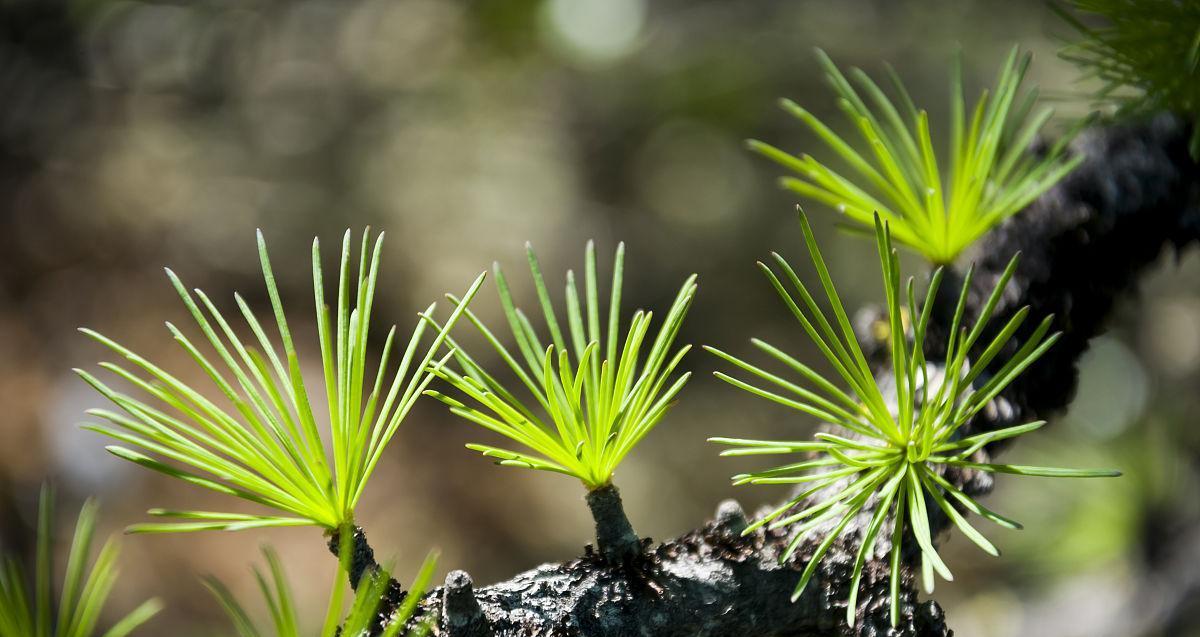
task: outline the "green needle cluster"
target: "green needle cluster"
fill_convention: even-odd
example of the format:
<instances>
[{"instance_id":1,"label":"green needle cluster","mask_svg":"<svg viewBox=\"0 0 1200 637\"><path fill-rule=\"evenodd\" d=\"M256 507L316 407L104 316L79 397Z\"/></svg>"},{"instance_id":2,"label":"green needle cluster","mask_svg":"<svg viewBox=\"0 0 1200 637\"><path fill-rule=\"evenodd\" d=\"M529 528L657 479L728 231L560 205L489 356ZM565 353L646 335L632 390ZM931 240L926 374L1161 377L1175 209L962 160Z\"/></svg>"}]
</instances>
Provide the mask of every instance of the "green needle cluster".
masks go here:
<instances>
[{"instance_id":1,"label":"green needle cluster","mask_svg":"<svg viewBox=\"0 0 1200 637\"><path fill-rule=\"evenodd\" d=\"M1063 152L1072 135L1064 135L1045 154L1030 154L1029 148L1054 112L1047 107L1033 114L1037 89L1021 94L1020 87L1032 57L1013 48L1002 67L994 91L984 93L969 114L964 103L961 62L957 60L952 74L949 166L938 162L927 112L917 109L897 74L889 68L889 78L899 99L896 104L865 72L853 68L850 81L822 51L816 53L842 109L860 138L857 146L844 139L804 108L786 99L782 107L808 126L851 171L845 175L807 154L797 157L761 141L749 141L751 148L798 174L781 180L786 188L834 208L860 227L870 228L877 213L887 222L895 240L917 250L933 263L947 264L989 229L1019 211L1072 170L1082 157L1066 158Z\"/></svg>"},{"instance_id":2,"label":"green needle cluster","mask_svg":"<svg viewBox=\"0 0 1200 637\"><path fill-rule=\"evenodd\" d=\"M971 271L959 295L940 376L924 356L925 337L942 270L937 270L919 307L911 277L903 287L887 223L875 217L875 229L886 294L894 401L881 389L856 338L804 214L799 214L805 242L834 317L830 318L784 258L773 255L783 279L769 266L759 263L762 271L848 390L771 345L755 339L753 345L803 378L801 385L717 349L705 348L753 377L749 383L719 371L716 376L741 389L840 427L847 434L818 433L812 441L786 441L715 438L711 441L734 447L721 455L802 454L800 461L733 477L736 484L804 484L797 496L747 527L747 533L764 526L792 528L793 536L780 560L788 561L808 536L818 532L825 534L804 570L792 599L799 598L831 545L860 513L870 512L853 568L846 621L853 626L862 569L890 517L891 621L897 623L902 538L910 530L921 550L924 586L931 591L935 571L948 581L953 577L933 545L928 506L938 506L969 539L993 556L998 550L966 520L960 508L1008 528L1021 528L1017 523L984 507L943 477L948 468L1049 477L1110 477L1118 473L983 463L974 455L989 443L1032 431L1045 424L1039 421L973 435L962 434L966 424L1056 341L1058 334L1049 334L1052 316L1043 320L1011 357L990 370L989 366L1028 317L1028 307L1019 311L989 340L980 340L1016 264L1014 256L973 324L967 326L964 316ZM905 311L911 322L912 344L906 337Z\"/></svg>"},{"instance_id":3,"label":"green needle cluster","mask_svg":"<svg viewBox=\"0 0 1200 637\"><path fill-rule=\"evenodd\" d=\"M118 576L116 563L120 547L113 538L106 541L88 569L88 563L94 537L98 507L94 500L86 501L79 514L67 561L56 614L52 608L54 496L49 487L43 487L40 498L38 518L35 569L32 591L27 590L26 578L19 557L5 555L0 567L0 635L18 637L91 637L97 633L97 625L104 606ZM161 610L161 603L154 598L143 603L103 633L101 637L126 637Z\"/></svg>"},{"instance_id":4,"label":"green needle cluster","mask_svg":"<svg viewBox=\"0 0 1200 637\"><path fill-rule=\"evenodd\" d=\"M356 505L383 452L433 375L426 370L446 338L441 330L422 351L422 337L428 321L419 320L387 384L396 329L388 332L373 380L368 382L369 333L381 253L382 233L369 250L370 232L364 233L357 267L352 267L350 232L343 239L335 310L326 305L319 242L314 240L312 251L313 284L328 420L327 433L318 425L261 232L257 239L261 264L283 352L281 356L261 322L239 294L234 299L254 339L247 344L202 290L188 291L173 271L166 272L204 337L209 353L173 324L166 326L223 399L226 407L121 344L88 329L81 330L132 364L101 363L101 367L143 394L144 399L118 391L86 371L75 371L121 410L96 409L87 413L107 422L84 426L125 444L107 447L114 455L191 484L244 499L283 513L270 515L154 509L149 514L178 520L170 523L133 525L130 532L166 532L313 525L331 529L352 523ZM446 323L452 327L483 282L480 274ZM155 456L179 463L183 468L161 461Z\"/></svg>"},{"instance_id":5,"label":"green needle cluster","mask_svg":"<svg viewBox=\"0 0 1200 637\"><path fill-rule=\"evenodd\" d=\"M567 271L565 286L567 330L562 329L534 251L527 246L527 257L538 299L551 339L544 343L525 313L515 305L507 281L497 264L494 269L495 282L504 312L516 343L515 354L469 309L466 316L537 403L530 407L453 342L458 371L446 366L434 366L434 372L465 395L470 404L435 391L426 392L447 404L453 413L505 437L528 451L515 451L482 444L471 444L467 447L498 460L498 464L555 472L577 477L590 491L608 485L617 466L663 417L691 374L669 379L691 346L684 346L672 355L671 348L696 292L695 274L685 281L653 338L653 312L636 311L623 337L619 327L624 254L623 243L617 247L605 330L602 326L594 246L590 241L586 248L583 303L573 272Z\"/></svg>"},{"instance_id":6,"label":"green needle cluster","mask_svg":"<svg viewBox=\"0 0 1200 637\"><path fill-rule=\"evenodd\" d=\"M239 637L302 637L308 634L301 631L299 616L293 594L279 557L273 549L264 546L263 552L268 565L267 575L256 568L254 574L267 604L272 622L270 631L260 631L241 604L224 584L215 578L205 578L204 583L227 613ZM371 635L371 629L389 582L387 570L378 570L362 580L346 612L344 590L350 553L348 544L343 548L321 631L317 634L321 637L357 637ZM422 637L431 631L435 619L432 615L409 632L400 633L412 617L432 578L437 559L436 554L429 554L397 612L378 635L382 637Z\"/></svg>"},{"instance_id":7,"label":"green needle cluster","mask_svg":"<svg viewBox=\"0 0 1200 637\"><path fill-rule=\"evenodd\" d=\"M1193 157L1200 157L1200 4L1186 0L1069 0L1068 4L1095 24L1091 26L1054 3L1050 5L1079 32L1081 39L1065 48L1060 56L1079 65L1086 72L1082 79L1099 80L1100 86L1093 95L1097 102L1117 104L1119 115L1138 115L1161 110L1175 111L1194 120L1190 149Z\"/></svg>"}]
</instances>

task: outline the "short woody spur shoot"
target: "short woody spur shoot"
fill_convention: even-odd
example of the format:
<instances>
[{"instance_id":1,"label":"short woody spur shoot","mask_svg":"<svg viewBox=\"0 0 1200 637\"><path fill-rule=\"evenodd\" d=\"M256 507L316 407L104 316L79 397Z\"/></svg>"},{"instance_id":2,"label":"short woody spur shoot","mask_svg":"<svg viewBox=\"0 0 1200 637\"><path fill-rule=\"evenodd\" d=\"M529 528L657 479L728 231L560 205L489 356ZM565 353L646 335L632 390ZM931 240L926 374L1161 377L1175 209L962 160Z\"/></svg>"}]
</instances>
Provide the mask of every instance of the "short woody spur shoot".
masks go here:
<instances>
[{"instance_id":1,"label":"short woody spur shoot","mask_svg":"<svg viewBox=\"0 0 1200 637\"><path fill-rule=\"evenodd\" d=\"M543 341L524 312L515 305L506 279L497 264L493 272L502 307L517 345L515 354L469 309L467 316L535 401L528 405L452 341L460 370L435 365L434 372L465 395L468 402L431 390L427 392L446 403L454 414L508 438L524 450L519 451L480 443L466 446L496 460L498 464L566 474L581 481L589 493L589 502L597 519L600 549L612 556L606 544L619 541L628 551L636 540L622 511L612 477L622 460L660 422L691 374L670 378L691 346L683 346L672 354L671 349L696 292L695 274L685 281L657 331L652 337L653 312L635 311L623 336L620 329L624 244L617 247L605 330L602 326L594 246L590 241L586 248L583 304L573 271L566 274L566 331L561 327L535 253L528 247L527 256L538 299L550 334L550 342ZM621 528L605 538L608 521Z\"/></svg>"},{"instance_id":2,"label":"short woody spur shoot","mask_svg":"<svg viewBox=\"0 0 1200 637\"><path fill-rule=\"evenodd\" d=\"M834 317L831 321L793 269L780 255L772 255L782 277L770 266L758 264L774 288L849 390L844 389L778 348L756 339L751 342L758 348L799 375L808 385L800 385L715 348L705 348L754 378L748 382L719 371L715 376L741 389L840 427L846 433L817 433L810 442L716 438L711 441L733 447L721 455L802 454L799 461L734 477L735 484L773 484L804 485L795 497L747 527L747 534L764 526L790 529L793 536L780 560L789 560L809 535L824 533L794 592L793 600L802 595L826 552L857 515L875 504L854 564L846 621L853 626L861 572L887 522L891 523L891 621L897 623L902 539L910 531L920 548L925 589L932 591L934 571L949 581L953 577L934 546L927 506L935 503L966 537L990 554L998 555L996 548L967 521L960 508L1008 528L1021 528L1017 523L986 508L943 477L947 468L1050 477L1096 477L1120 475L1116 472L1037 467L981 462L974 455L988 444L1039 429L1043 420L976 434L964 433L972 418L1055 343L1059 334L1049 334L1052 317L1045 318L1010 358L984 374L1028 316L1028 308L1018 311L986 346L979 340L1018 261L1014 256L973 325L966 326L963 315L971 276L969 270L953 318L940 382L931 374L939 365L925 360L925 337L942 270L935 271L923 303L918 307L912 279L902 288L897 255L886 223L876 216L875 225L887 304L892 375L895 380L895 402L891 401L874 377L855 335L804 214L800 213L803 235ZM903 311L912 319L912 343L907 340Z\"/></svg>"}]
</instances>

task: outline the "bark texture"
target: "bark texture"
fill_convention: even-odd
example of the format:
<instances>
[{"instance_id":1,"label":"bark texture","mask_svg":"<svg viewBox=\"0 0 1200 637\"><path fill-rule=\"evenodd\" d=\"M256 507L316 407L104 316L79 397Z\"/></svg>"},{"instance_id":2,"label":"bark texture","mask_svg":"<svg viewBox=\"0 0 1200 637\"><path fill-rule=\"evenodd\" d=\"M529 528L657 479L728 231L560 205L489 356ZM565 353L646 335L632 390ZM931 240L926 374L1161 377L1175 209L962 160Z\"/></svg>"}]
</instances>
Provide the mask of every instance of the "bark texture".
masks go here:
<instances>
[{"instance_id":1,"label":"bark texture","mask_svg":"<svg viewBox=\"0 0 1200 637\"><path fill-rule=\"evenodd\" d=\"M633 559L641 553L642 543L634 531L625 513L618 489L614 485L610 484L588 492L585 498L594 518L597 548L603 560L609 564L620 564Z\"/></svg>"},{"instance_id":2,"label":"bark texture","mask_svg":"<svg viewBox=\"0 0 1200 637\"><path fill-rule=\"evenodd\" d=\"M777 561L790 536L787 528L739 536L747 520L735 502L722 503L714 520L687 534L650 548L638 559L614 565L588 548L585 556L569 562L543 565L502 582L474 589L466 573L452 572L445 588L430 592L422 602L423 613L439 613L438 634L454 636L546 637L707 636L944 636L952 634L937 602L917 602L911 568L905 568L900 626L892 628L888 619L888 533L884 532L864 572L854 628L847 626L845 608L853 558L873 505L852 523L823 560L812 583L795 604L788 598L822 534L816 533L788 564ZM1031 305L1030 331L1042 316L1053 314L1063 339L972 422L966 435L1056 415L1071 401L1077 380L1077 362L1117 301L1134 288L1141 273L1159 258L1165 244L1179 250L1200 238L1200 170L1187 152L1190 129L1180 118L1164 115L1139 123L1096 127L1078 138L1072 147L1087 158L1077 170L1022 212L995 230L967 257L977 263L967 312L977 311L1013 254L1022 251L1020 264L991 323L998 329L1020 307ZM963 470L945 477L974 496L991 491L991 476ZM953 309L951 303L939 303L932 325L945 331ZM942 290L955 290L956 273L950 272ZM905 538L906 556L917 555L912 537ZM939 533L949 526L943 517L930 520ZM1003 449L999 443L980 452L990 457ZM931 327L930 345L945 340ZM1011 342L1013 352L1027 331ZM369 548L355 554L369 557Z\"/></svg>"}]
</instances>

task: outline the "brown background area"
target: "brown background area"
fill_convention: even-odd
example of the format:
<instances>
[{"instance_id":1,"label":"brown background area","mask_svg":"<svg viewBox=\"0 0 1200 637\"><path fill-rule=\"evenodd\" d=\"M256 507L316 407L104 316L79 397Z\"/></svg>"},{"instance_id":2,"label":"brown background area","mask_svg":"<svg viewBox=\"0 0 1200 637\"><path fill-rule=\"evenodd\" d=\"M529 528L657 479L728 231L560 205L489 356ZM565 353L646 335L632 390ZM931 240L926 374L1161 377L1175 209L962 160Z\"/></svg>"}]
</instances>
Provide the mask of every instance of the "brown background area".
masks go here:
<instances>
[{"instance_id":1,"label":"brown background area","mask_svg":"<svg viewBox=\"0 0 1200 637\"><path fill-rule=\"evenodd\" d=\"M581 268L584 241L595 237L604 256L622 239L628 244L626 307L663 308L687 273L700 273L700 294L680 339L741 351L748 336L761 336L813 361L815 353L752 265L771 250L803 256L791 195L774 187L777 168L743 150L742 138L762 138L790 150L827 153L774 103L786 95L847 131L810 53L813 46L878 75L891 62L936 124L946 121L947 61L962 43L971 95L984 87L1013 41L1036 52L1031 78L1068 114L1084 109L1073 68L1053 56L1064 28L1040 2L756 2L331 0L154 2L2 0L0 9L0 546L23 555L28 549L38 484L49 478L58 486L64 520L88 494L102 498L103 528L116 532L154 506L219 510L236 504L125 464L103 452L105 441L74 426L101 400L70 372L106 355L74 330L92 326L199 383L161 322L189 322L159 267L167 265L231 309L233 290L267 310L254 248L254 228L265 231L304 358L314 361L308 242L320 235L329 257L345 227L387 231L376 327L411 327L416 311L499 259L530 303L521 245L532 240L556 289L566 267ZM1027 523L1022 534L988 529L1005 556L992 560L954 537L948 562L960 577L937 593L961 635L1129 635L1114 618L1132 590L1155 582L1141 560L1168 536L1197 533L1197 383L1200 378L1200 259L1194 253L1155 274L1085 361L1081 395L1065 422L1016 446L1011 460L1119 468L1127 474L1118 483L1058 484L1004 476L990 502ZM493 467L461 446L492 438L424 400L403 426L361 502L360 519L381 556L396 556L399 577L407 580L429 547L443 550L440 572L464 567L482 584L578 552L591 535L581 487L565 477ZM813 422L720 385L708 375L715 361L698 351L685 364L697 374L670 415L621 468L616 478L638 531L660 539L696 526L726 496L756 507L783 493L728 486L727 476L752 464L718 460L706 436L805 436ZM323 605L333 564L314 528L127 538L113 613L153 594L168 604L147 634L218 634L229 629L197 576L216 573L259 609L249 567L261 542L278 546L307 609ZM872 244L833 232L829 210L811 206L822 243L851 308L879 299ZM495 322L500 312L490 284L475 309Z\"/></svg>"}]
</instances>

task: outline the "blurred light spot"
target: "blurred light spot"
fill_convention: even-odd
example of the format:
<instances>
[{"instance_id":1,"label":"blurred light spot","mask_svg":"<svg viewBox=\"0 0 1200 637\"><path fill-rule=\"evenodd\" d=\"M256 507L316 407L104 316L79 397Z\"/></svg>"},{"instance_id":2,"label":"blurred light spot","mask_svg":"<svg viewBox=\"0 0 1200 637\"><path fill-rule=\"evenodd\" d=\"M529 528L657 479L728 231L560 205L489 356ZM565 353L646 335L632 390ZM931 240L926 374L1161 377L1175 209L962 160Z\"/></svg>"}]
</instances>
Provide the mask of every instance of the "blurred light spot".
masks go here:
<instances>
[{"instance_id":1,"label":"blurred light spot","mask_svg":"<svg viewBox=\"0 0 1200 637\"><path fill-rule=\"evenodd\" d=\"M210 177L196 182L190 190L190 196L174 205L175 227L187 231L174 233L168 236L168 246L177 244L217 268L227 267L243 256L252 244L251 239L256 225L262 222L260 212L264 201L272 192L272 185L257 180L231 177Z\"/></svg>"},{"instance_id":2,"label":"blurred light spot","mask_svg":"<svg viewBox=\"0 0 1200 637\"><path fill-rule=\"evenodd\" d=\"M406 258L420 265L422 276L407 279L416 298L435 298L449 289L460 289L465 273L478 272L481 254L510 254L526 240L542 245L558 243L542 238L555 237L579 213L571 164L564 159L561 132L543 113L526 108L518 101L528 96L528 86L513 87L518 94L492 91L487 80L478 82L478 91L488 93L461 95L461 101L488 100L489 108L479 113L438 107L394 108L360 127L359 144L351 154L358 180L356 198L380 212L394 241L403 242ZM446 175L454 175L449 187Z\"/></svg>"},{"instance_id":3,"label":"blurred light spot","mask_svg":"<svg viewBox=\"0 0 1200 637\"><path fill-rule=\"evenodd\" d=\"M1142 416L1149 391L1147 376L1142 365L1126 345L1111 337L1099 337L1081 359L1078 391L1069 409L1067 418L1076 427L1097 438L1104 439L1118 435Z\"/></svg>"},{"instance_id":4,"label":"blurred light spot","mask_svg":"<svg viewBox=\"0 0 1200 637\"><path fill-rule=\"evenodd\" d=\"M126 129L127 139L131 146L128 151L141 155L146 155L149 161L168 163L186 161L198 150L195 140L184 127L177 125L169 120L154 117L152 113L145 113L146 117L142 120ZM139 115L143 114L139 103L134 100L130 110ZM151 111L150 107L145 107L144 111Z\"/></svg>"},{"instance_id":5,"label":"blurred light spot","mask_svg":"<svg viewBox=\"0 0 1200 637\"><path fill-rule=\"evenodd\" d=\"M81 429L79 425L86 422L101 423L101 419L85 415L85 410L104 404L104 400L85 383L72 373L57 379L51 390L54 399L46 401L42 419L46 426L50 454L60 475L82 492L94 493L120 490L134 466L103 452L105 446L113 441L93 432Z\"/></svg>"},{"instance_id":6,"label":"blurred light spot","mask_svg":"<svg viewBox=\"0 0 1200 637\"><path fill-rule=\"evenodd\" d=\"M587 64L603 64L611 62L631 52L635 47L646 18L646 7L643 0L548 0L543 7L543 19L551 41L581 62Z\"/></svg>"},{"instance_id":7,"label":"blurred light spot","mask_svg":"<svg viewBox=\"0 0 1200 637\"><path fill-rule=\"evenodd\" d=\"M1025 616L1019 630L1013 635L1053 635L1063 637L1090 637L1140 634L1132 630L1123 616L1129 613L1129 601L1133 598L1135 578L1121 568L1106 563L1105 568L1095 568L1060 581L1037 597L1029 600L1017 616ZM1153 611L1150 607L1138 611Z\"/></svg>"},{"instance_id":8,"label":"blurred light spot","mask_svg":"<svg viewBox=\"0 0 1200 637\"><path fill-rule=\"evenodd\" d=\"M654 133L641 151L635 165L636 180L642 197L650 208L672 222L694 226L717 226L738 211L748 195L746 185L752 182L747 156L729 136L696 122L672 122L661 127Z\"/></svg>"},{"instance_id":9,"label":"blurred light spot","mask_svg":"<svg viewBox=\"0 0 1200 637\"><path fill-rule=\"evenodd\" d=\"M331 51L335 50L340 33L340 26L347 17L354 3L331 0L301 0L280 4L287 9L274 27L272 35L261 51L275 62L287 59L324 63L329 61Z\"/></svg>"},{"instance_id":10,"label":"blurred light spot","mask_svg":"<svg viewBox=\"0 0 1200 637\"><path fill-rule=\"evenodd\" d=\"M975 596L954 608L955 634L974 635L980 637L1014 637L1021 634L1018 630L1022 614L1022 603L1008 588L998 588Z\"/></svg>"},{"instance_id":11,"label":"blurred light spot","mask_svg":"<svg viewBox=\"0 0 1200 637\"><path fill-rule=\"evenodd\" d=\"M115 76L110 78L121 84L152 90L172 89L184 85L188 82L192 51L196 44L199 24L193 9L165 4L129 3L116 3L121 8L106 15L106 19L96 25L97 31L92 33L94 52L102 57L99 63Z\"/></svg>"},{"instance_id":12,"label":"blurred light spot","mask_svg":"<svg viewBox=\"0 0 1200 637\"><path fill-rule=\"evenodd\" d=\"M1200 297L1167 299L1150 305L1145 315L1143 326L1143 337L1154 365L1170 375L1181 376L1195 371L1200 365Z\"/></svg>"},{"instance_id":13,"label":"blurred light spot","mask_svg":"<svg viewBox=\"0 0 1200 637\"><path fill-rule=\"evenodd\" d=\"M154 219L173 219L178 205L188 199L195 184L195 176L189 173L180 162L171 161L146 151L163 147L164 139L154 140L156 132L141 133L133 127L125 131L126 138L110 145L96 162L96 185L99 197L113 213L111 219L132 226ZM160 127L157 131L167 130Z\"/></svg>"},{"instance_id":14,"label":"blurred light spot","mask_svg":"<svg viewBox=\"0 0 1200 637\"><path fill-rule=\"evenodd\" d=\"M344 25L339 39L339 53L342 63L358 82L369 88L388 89L413 89L443 78L446 68L462 49L463 37L460 31L460 9L451 3L428 0L375 0L366 2L356 8Z\"/></svg>"},{"instance_id":15,"label":"blurred light spot","mask_svg":"<svg viewBox=\"0 0 1200 637\"><path fill-rule=\"evenodd\" d=\"M339 126L344 110L342 92L338 85L338 79L329 64L290 61L276 64L255 79L254 91L245 108L250 130L263 149L276 155L295 155L311 151L327 141Z\"/></svg>"}]
</instances>

